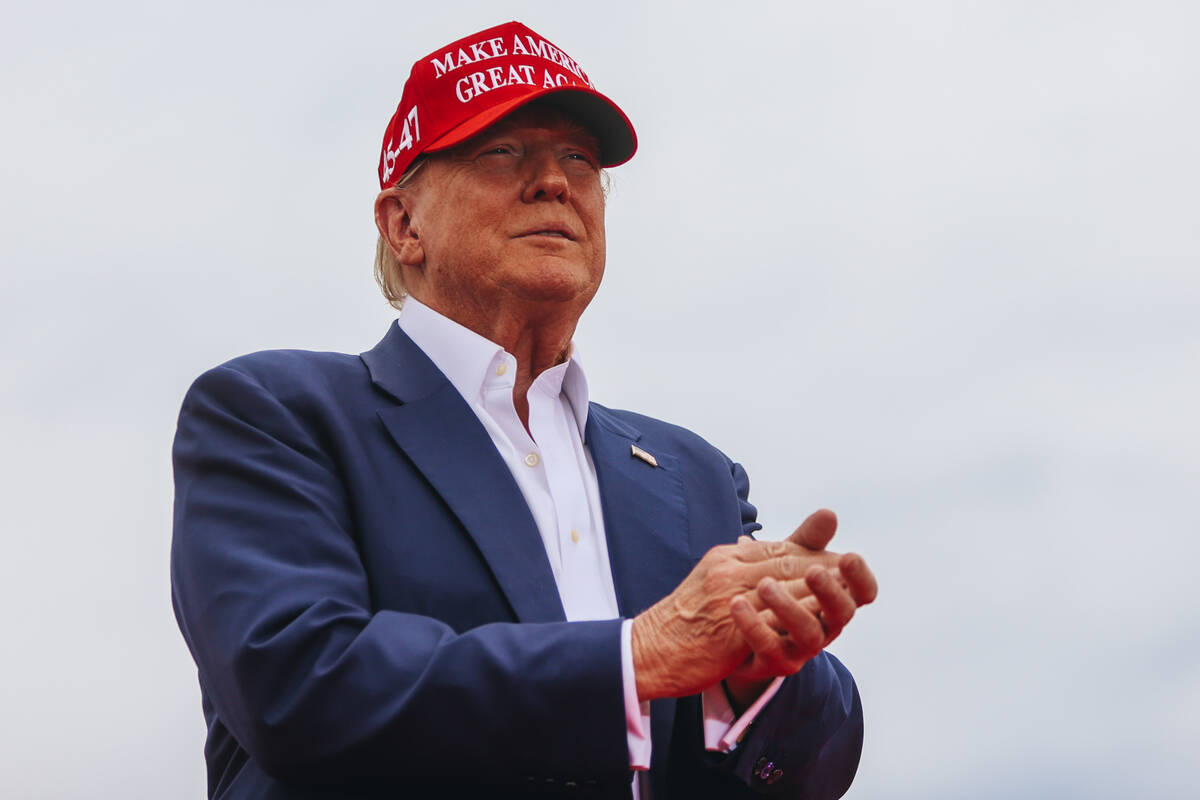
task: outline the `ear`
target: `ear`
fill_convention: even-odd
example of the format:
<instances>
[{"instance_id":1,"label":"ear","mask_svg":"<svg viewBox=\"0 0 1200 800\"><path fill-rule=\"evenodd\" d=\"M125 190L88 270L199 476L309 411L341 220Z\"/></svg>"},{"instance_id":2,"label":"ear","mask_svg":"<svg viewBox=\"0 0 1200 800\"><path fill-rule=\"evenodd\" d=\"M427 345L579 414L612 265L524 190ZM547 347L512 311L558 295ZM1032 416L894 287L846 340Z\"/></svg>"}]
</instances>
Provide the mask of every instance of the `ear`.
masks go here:
<instances>
[{"instance_id":1,"label":"ear","mask_svg":"<svg viewBox=\"0 0 1200 800\"><path fill-rule=\"evenodd\" d=\"M402 189L391 188L381 191L375 200L375 221L381 236L401 266L419 267L424 264L425 256L422 244L413 224L412 215L414 197L412 193Z\"/></svg>"}]
</instances>

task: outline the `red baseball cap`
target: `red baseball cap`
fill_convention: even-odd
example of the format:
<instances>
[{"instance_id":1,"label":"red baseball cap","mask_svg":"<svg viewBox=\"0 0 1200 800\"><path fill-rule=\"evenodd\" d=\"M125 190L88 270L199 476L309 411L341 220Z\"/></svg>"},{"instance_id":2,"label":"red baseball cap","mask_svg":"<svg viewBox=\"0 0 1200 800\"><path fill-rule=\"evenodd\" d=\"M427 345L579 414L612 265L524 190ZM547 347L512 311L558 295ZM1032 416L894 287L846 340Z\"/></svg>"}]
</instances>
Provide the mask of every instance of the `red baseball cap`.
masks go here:
<instances>
[{"instance_id":1,"label":"red baseball cap","mask_svg":"<svg viewBox=\"0 0 1200 800\"><path fill-rule=\"evenodd\" d=\"M530 101L553 94L553 101L585 125L599 139L601 166L612 167L628 161L636 151L636 134L628 118L614 102L594 89L592 82L577 62L556 46L522 24L514 21L490 28L440 48L414 64L398 106L385 131L378 171L382 189L397 180L420 154L452 148Z\"/></svg>"}]
</instances>

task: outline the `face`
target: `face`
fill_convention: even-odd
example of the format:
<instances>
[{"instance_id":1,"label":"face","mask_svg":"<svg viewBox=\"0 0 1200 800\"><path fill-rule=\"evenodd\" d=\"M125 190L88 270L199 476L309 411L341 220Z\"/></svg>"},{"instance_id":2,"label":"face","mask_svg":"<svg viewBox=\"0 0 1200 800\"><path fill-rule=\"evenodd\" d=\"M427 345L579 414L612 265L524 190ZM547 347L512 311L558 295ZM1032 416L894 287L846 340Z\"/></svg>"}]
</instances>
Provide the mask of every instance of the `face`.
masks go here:
<instances>
[{"instance_id":1,"label":"face","mask_svg":"<svg viewBox=\"0 0 1200 800\"><path fill-rule=\"evenodd\" d=\"M410 246L401 261L409 289L414 296L456 320L475 311L522 303L532 308L559 307L581 313L599 286L605 262L604 202L596 139L567 116L551 108L519 110L456 148L433 155L413 187L405 191Z\"/></svg>"}]
</instances>

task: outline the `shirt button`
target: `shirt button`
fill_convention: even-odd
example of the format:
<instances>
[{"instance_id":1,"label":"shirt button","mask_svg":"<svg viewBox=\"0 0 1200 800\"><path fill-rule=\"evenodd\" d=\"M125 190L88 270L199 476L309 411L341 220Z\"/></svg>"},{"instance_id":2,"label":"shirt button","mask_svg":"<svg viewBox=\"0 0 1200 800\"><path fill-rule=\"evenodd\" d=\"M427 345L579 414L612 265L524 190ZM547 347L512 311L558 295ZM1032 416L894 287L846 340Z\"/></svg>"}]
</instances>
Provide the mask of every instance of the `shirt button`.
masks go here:
<instances>
[{"instance_id":1,"label":"shirt button","mask_svg":"<svg viewBox=\"0 0 1200 800\"><path fill-rule=\"evenodd\" d=\"M495 371L497 376L502 376L506 373L507 369L507 363L501 362L497 367Z\"/></svg>"},{"instance_id":2,"label":"shirt button","mask_svg":"<svg viewBox=\"0 0 1200 800\"><path fill-rule=\"evenodd\" d=\"M572 542L579 544L580 538L578 531L573 528L570 533L570 537Z\"/></svg>"},{"instance_id":3,"label":"shirt button","mask_svg":"<svg viewBox=\"0 0 1200 800\"><path fill-rule=\"evenodd\" d=\"M540 461L539 456L535 453L531 452L524 457L524 461L528 467L536 467Z\"/></svg>"}]
</instances>

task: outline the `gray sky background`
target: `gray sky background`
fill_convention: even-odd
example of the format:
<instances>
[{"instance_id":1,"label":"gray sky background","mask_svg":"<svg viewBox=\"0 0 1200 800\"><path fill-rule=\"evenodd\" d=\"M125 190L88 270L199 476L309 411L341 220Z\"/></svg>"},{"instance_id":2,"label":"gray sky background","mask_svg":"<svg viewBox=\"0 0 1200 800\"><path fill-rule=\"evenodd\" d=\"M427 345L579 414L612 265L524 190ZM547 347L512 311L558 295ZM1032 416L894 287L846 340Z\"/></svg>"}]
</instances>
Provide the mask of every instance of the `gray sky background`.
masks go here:
<instances>
[{"instance_id":1,"label":"gray sky background","mask_svg":"<svg viewBox=\"0 0 1200 800\"><path fill-rule=\"evenodd\" d=\"M1200 605L1192 578L1200 552L1200 269L1200 6L1189 2L841 2L568 5L564 3L344 3L42 3L6 7L0 42L5 123L0 130L0 485L5 557L0 563L4 639L0 779L7 797L203 797L202 725L194 668L170 613L167 563L172 489L168 454L179 401L203 369L246 351L286 346L359 352L375 343L394 316L371 282L375 172L381 136L413 59L464 34L515 17L564 47L631 116L641 137L638 157L613 173L606 282L577 335L596 399L691 426L746 465L767 531L782 537L814 507L832 506L842 517L838 546L865 554L883 583L879 604L862 612L834 648L859 678L868 717L864 757L851 798L1194 798L1200 731Z\"/></svg>"}]
</instances>

